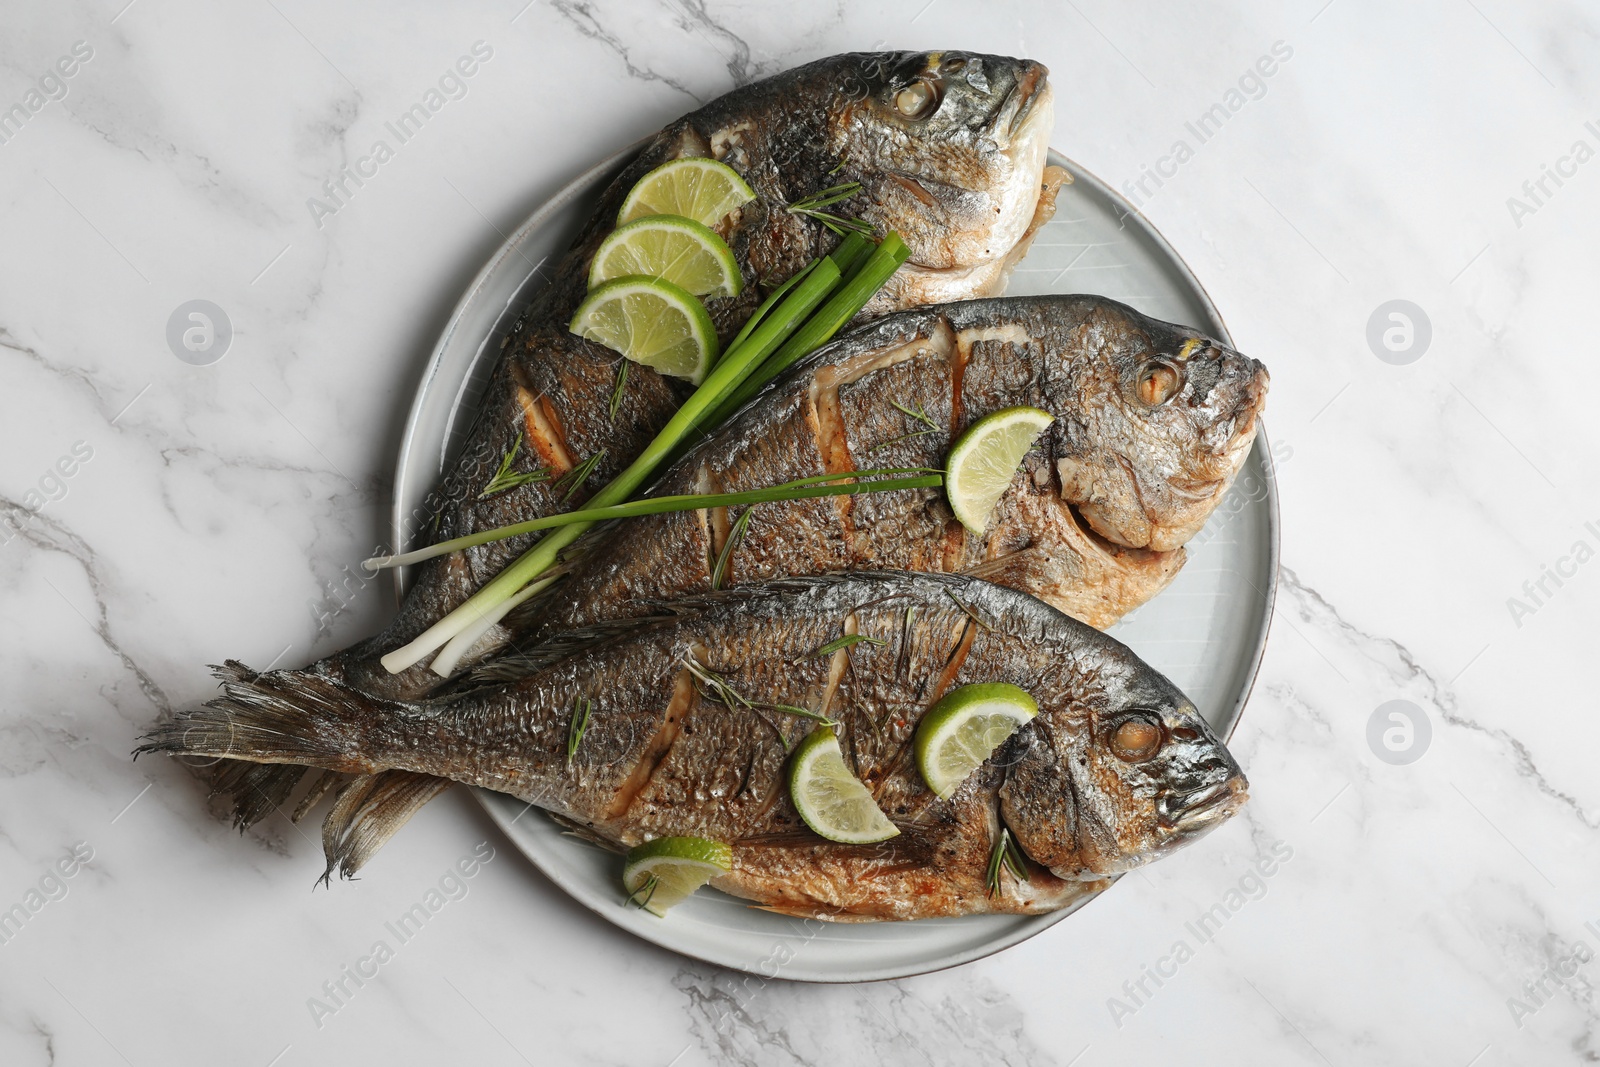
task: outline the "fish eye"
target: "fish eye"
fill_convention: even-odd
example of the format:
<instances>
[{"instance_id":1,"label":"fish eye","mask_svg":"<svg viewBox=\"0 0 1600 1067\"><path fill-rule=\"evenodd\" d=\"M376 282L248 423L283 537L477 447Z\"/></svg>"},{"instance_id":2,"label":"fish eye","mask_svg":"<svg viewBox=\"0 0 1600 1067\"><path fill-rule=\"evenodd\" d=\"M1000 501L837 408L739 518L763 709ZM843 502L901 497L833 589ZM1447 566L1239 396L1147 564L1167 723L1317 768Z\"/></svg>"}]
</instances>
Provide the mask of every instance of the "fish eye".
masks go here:
<instances>
[{"instance_id":1,"label":"fish eye","mask_svg":"<svg viewBox=\"0 0 1600 1067\"><path fill-rule=\"evenodd\" d=\"M1151 406L1157 406L1169 400L1181 389L1183 380L1180 370L1164 360L1154 360L1145 366L1138 379L1137 390L1139 398L1145 403Z\"/></svg>"},{"instance_id":2,"label":"fish eye","mask_svg":"<svg viewBox=\"0 0 1600 1067\"><path fill-rule=\"evenodd\" d=\"M927 117L938 107L939 95L933 85L926 81L920 79L899 90L894 97L894 104L897 110L907 118L920 119Z\"/></svg>"},{"instance_id":3,"label":"fish eye","mask_svg":"<svg viewBox=\"0 0 1600 1067\"><path fill-rule=\"evenodd\" d=\"M1162 732L1160 726L1144 717L1134 717L1124 721L1115 728L1110 739L1110 747L1114 755L1127 762L1137 762L1146 760L1155 755L1162 742Z\"/></svg>"}]
</instances>

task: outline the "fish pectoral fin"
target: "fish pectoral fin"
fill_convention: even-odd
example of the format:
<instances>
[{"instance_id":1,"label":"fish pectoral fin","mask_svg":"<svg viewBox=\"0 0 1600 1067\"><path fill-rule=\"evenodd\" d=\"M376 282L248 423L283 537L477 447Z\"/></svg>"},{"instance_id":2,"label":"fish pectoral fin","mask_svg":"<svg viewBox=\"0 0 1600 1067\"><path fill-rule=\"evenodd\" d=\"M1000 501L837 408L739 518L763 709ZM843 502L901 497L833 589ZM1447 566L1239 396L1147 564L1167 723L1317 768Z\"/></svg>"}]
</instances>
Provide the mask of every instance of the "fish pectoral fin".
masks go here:
<instances>
[{"instance_id":1,"label":"fish pectoral fin","mask_svg":"<svg viewBox=\"0 0 1600 1067\"><path fill-rule=\"evenodd\" d=\"M607 851L621 855L626 853L627 849L620 844L604 836L592 827L553 811L546 810L544 814L561 827L564 835L576 838Z\"/></svg>"},{"instance_id":2,"label":"fish pectoral fin","mask_svg":"<svg viewBox=\"0 0 1600 1067\"><path fill-rule=\"evenodd\" d=\"M452 785L451 780L408 771L391 770L355 778L341 790L323 825L323 844L327 866L320 880L325 886L336 869L341 878L349 879L422 807Z\"/></svg>"},{"instance_id":3,"label":"fish pectoral fin","mask_svg":"<svg viewBox=\"0 0 1600 1067\"><path fill-rule=\"evenodd\" d=\"M613 641L632 631L663 620L667 616L653 614L620 619L593 626L567 630L535 646L509 651L490 660L465 675L462 682L439 689L430 700L418 701L424 703L457 700L463 693L480 685L518 681L540 671L561 660L590 648Z\"/></svg>"},{"instance_id":4,"label":"fish pectoral fin","mask_svg":"<svg viewBox=\"0 0 1600 1067\"><path fill-rule=\"evenodd\" d=\"M748 906L753 910L760 910L790 917L804 919L816 919L824 921L847 923L880 921L877 916L865 915L854 915L820 904L810 907L799 905L761 905L753 904Z\"/></svg>"}]
</instances>

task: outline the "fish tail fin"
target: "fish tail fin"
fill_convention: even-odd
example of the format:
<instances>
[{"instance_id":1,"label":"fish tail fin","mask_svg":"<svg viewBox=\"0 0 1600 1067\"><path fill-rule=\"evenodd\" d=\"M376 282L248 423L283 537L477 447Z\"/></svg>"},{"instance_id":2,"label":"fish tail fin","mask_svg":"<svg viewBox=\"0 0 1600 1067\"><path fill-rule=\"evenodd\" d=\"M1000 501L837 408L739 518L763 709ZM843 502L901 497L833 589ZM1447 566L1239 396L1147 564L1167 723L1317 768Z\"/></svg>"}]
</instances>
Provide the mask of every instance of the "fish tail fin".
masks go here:
<instances>
[{"instance_id":1,"label":"fish tail fin","mask_svg":"<svg viewBox=\"0 0 1600 1067\"><path fill-rule=\"evenodd\" d=\"M296 765L281 765L226 759L216 763L209 780L209 798L224 798L231 809L231 820L241 833L276 811L283 810L302 783L311 783L288 817L297 823L340 777L337 773Z\"/></svg>"},{"instance_id":2,"label":"fish tail fin","mask_svg":"<svg viewBox=\"0 0 1600 1067\"><path fill-rule=\"evenodd\" d=\"M302 671L281 671L258 674L235 660L212 669L221 683L222 695L197 708L186 710L155 727L135 753L160 752L270 764L290 764L358 774L371 774L385 768L373 761L383 748L377 727L387 718L401 717L410 706L372 698L332 680ZM277 790L284 776L262 775Z\"/></svg>"},{"instance_id":3,"label":"fish tail fin","mask_svg":"<svg viewBox=\"0 0 1600 1067\"><path fill-rule=\"evenodd\" d=\"M340 792L323 825L323 844L327 866L320 880L326 885L336 870L341 878L350 879L420 808L452 786L451 780L409 771L389 770L373 775L364 775L349 782Z\"/></svg>"}]
</instances>

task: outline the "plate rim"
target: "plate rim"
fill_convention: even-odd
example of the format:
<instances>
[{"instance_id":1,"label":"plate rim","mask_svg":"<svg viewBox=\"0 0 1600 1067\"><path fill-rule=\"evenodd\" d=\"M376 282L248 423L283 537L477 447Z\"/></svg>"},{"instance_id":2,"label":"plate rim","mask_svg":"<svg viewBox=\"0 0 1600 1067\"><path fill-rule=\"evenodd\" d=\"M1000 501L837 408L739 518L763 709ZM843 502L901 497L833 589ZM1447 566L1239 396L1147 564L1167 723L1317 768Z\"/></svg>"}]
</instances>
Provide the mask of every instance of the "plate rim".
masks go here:
<instances>
[{"instance_id":1,"label":"plate rim","mask_svg":"<svg viewBox=\"0 0 1600 1067\"><path fill-rule=\"evenodd\" d=\"M517 253L521 243L580 198L595 179L621 166L649 141L644 137L577 174L534 210L504 241L474 277L450 315L416 385L401 437L392 490L389 533L397 551L404 551L406 512L403 489L416 476L414 455L426 397L463 322L505 260ZM936 973L987 958L1039 935L1098 899L1105 890L1060 911L1025 917L1013 929L982 946L957 953L934 966L835 977L788 974L767 975L747 966L716 959L618 924L562 872L551 871L524 847L512 827L516 821L499 807L513 798L474 786L473 797L517 849L539 872L584 908L630 936L638 936L674 953L755 976L824 985L884 981ZM1252 643L1246 678L1228 712L1229 720L1223 741L1232 740L1257 682L1276 607L1280 562L1280 513L1275 468L1264 421L1258 418L1255 448L1259 449L1266 482L1267 556L1267 587L1263 592L1264 608ZM1088 186L1118 209L1123 225L1131 225L1160 250L1181 279L1197 297L1213 337L1233 347L1233 338L1208 291L1167 238L1136 208L1098 176L1062 152L1050 148L1050 163L1067 167L1073 182ZM404 568L393 571L391 586L398 605L409 583ZM452 411L441 448L448 450L459 404ZM492 334L476 343L473 365L477 363ZM471 380L470 373L456 389L458 396ZM527 283L526 277L511 298L515 300Z\"/></svg>"}]
</instances>

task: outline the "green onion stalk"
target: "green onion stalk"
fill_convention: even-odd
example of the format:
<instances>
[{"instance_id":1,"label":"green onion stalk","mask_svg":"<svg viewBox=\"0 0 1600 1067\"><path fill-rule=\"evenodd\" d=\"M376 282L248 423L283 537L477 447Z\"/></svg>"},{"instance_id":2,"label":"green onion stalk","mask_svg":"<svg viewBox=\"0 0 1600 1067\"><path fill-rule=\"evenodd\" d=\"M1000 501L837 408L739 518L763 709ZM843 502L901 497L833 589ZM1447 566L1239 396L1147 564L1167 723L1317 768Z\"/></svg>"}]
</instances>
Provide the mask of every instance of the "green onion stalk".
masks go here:
<instances>
[{"instance_id":1,"label":"green onion stalk","mask_svg":"<svg viewBox=\"0 0 1600 1067\"><path fill-rule=\"evenodd\" d=\"M862 257L868 241L846 235L833 255L815 260L777 301L770 297L711 370L708 376L637 458L589 500L590 512L624 504L696 429L709 427L716 413L737 404L749 379L760 374L762 385L783 368L767 369L775 352L790 363L803 354L794 343L803 334L812 348L832 336L825 323L834 322L833 331L860 310L904 258L904 244L892 232L878 248ZM381 662L391 674L406 670L438 651L430 669L447 678L471 646L515 606L531 594L525 587L556 564L561 553L601 518L560 524L468 599L410 643L385 655ZM844 286L842 262L854 268ZM845 314L847 293L855 308ZM879 281L864 288L873 276Z\"/></svg>"}]
</instances>

